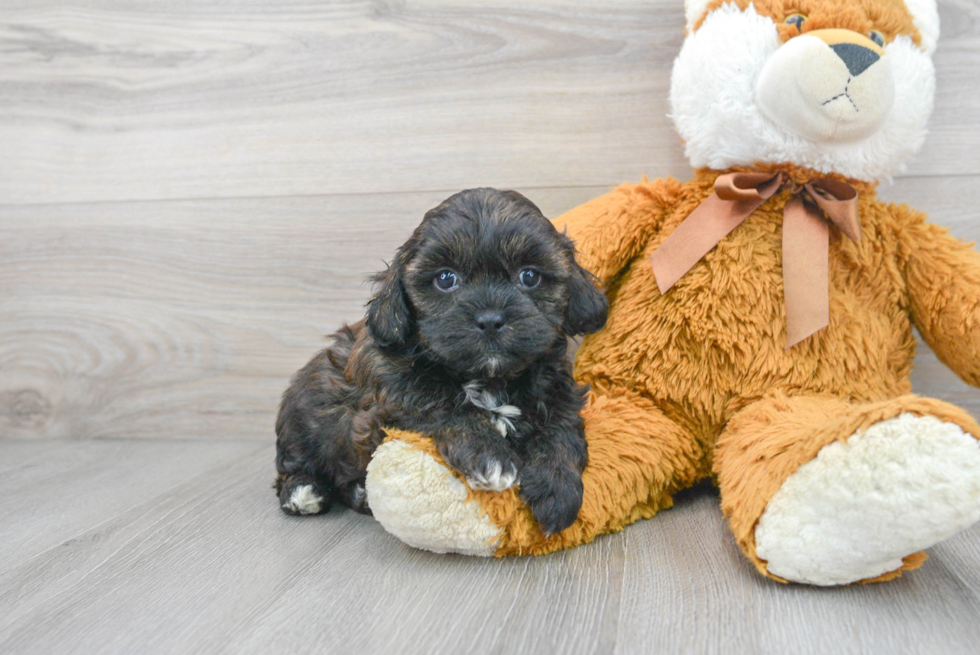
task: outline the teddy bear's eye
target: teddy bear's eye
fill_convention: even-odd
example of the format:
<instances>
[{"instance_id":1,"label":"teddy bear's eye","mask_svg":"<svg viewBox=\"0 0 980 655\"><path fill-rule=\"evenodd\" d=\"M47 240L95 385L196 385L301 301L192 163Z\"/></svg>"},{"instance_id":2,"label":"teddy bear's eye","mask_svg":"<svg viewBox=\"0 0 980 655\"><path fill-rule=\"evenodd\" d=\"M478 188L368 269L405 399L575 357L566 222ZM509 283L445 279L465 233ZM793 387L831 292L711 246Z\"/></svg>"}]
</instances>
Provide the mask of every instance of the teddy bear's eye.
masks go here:
<instances>
[{"instance_id":1,"label":"teddy bear's eye","mask_svg":"<svg viewBox=\"0 0 980 655\"><path fill-rule=\"evenodd\" d=\"M793 25L797 27L798 30L802 30L802 25L805 21L807 17L803 14L799 13L795 13L786 17L784 22L789 25Z\"/></svg>"},{"instance_id":2,"label":"teddy bear's eye","mask_svg":"<svg viewBox=\"0 0 980 655\"><path fill-rule=\"evenodd\" d=\"M875 43L879 46L884 47L884 37L883 33L877 30L873 30L869 32L868 37Z\"/></svg>"}]
</instances>

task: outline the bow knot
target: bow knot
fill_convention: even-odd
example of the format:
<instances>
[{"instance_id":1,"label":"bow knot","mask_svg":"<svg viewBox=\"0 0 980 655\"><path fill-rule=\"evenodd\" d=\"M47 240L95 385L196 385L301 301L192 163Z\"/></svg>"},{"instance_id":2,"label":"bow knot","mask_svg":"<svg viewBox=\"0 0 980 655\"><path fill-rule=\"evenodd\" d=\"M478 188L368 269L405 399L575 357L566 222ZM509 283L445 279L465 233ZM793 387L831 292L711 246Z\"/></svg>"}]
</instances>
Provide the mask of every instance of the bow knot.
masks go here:
<instances>
[{"instance_id":1,"label":"bow knot","mask_svg":"<svg viewBox=\"0 0 980 655\"><path fill-rule=\"evenodd\" d=\"M844 182L828 178L819 178L800 184L781 174L743 172L725 174L716 179L713 192L677 227L650 257L660 293L664 294L712 248L767 200L782 190L790 195L783 209L783 273L786 310L787 349L829 324L829 233L828 220L855 242L861 240L856 188Z\"/></svg>"}]
</instances>

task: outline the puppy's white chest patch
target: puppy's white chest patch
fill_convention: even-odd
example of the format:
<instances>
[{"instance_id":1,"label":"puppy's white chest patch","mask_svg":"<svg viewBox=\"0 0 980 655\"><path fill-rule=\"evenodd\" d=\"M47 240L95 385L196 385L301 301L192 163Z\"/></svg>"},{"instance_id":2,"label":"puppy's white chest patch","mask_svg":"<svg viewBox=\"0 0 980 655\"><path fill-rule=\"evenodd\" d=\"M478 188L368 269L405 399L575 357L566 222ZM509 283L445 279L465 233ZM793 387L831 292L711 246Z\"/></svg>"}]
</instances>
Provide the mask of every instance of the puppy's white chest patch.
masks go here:
<instances>
[{"instance_id":1,"label":"puppy's white chest patch","mask_svg":"<svg viewBox=\"0 0 980 655\"><path fill-rule=\"evenodd\" d=\"M498 396L484 388L480 382L474 380L466 383L463 388L466 395L466 400L474 405L491 413L493 425L503 437L507 437L509 433L515 433L516 429L511 419L515 419L521 416L521 411L518 407L507 404L503 404Z\"/></svg>"}]
</instances>

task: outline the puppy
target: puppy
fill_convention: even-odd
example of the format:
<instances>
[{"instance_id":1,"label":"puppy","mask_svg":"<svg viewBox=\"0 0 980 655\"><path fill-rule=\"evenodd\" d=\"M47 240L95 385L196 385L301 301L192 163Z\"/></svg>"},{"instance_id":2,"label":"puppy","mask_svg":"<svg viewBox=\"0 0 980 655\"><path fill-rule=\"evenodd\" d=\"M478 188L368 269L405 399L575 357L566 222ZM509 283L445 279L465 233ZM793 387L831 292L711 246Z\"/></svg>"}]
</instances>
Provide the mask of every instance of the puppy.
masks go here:
<instances>
[{"instance_id":1,"label":"puppy","mask_svg":"<svg viewBox=\"0 0 980 655\"><path fill-rule=\"evenodd\" d=\"M334 499L362 513L370 513L364 486L367 463L391 426L429 435L448 464L465 477L471 488L499 491L519 483L520 494L546 533L554 534L574 523L582 502L582 472L588 460L581 415L585 390L573 381L566 357L567 336L594 332L605 324L608 303L589 273L575 263L573 242L555 229L534 204L516 192L476 188L456 194L429 212L386 270L375 277L377 292L367 305L367 318L332 335L332 343L296 374L283 398L277 422L277 493L286 514L315 514L327 511Z\"/></svg>"}]
</instances>

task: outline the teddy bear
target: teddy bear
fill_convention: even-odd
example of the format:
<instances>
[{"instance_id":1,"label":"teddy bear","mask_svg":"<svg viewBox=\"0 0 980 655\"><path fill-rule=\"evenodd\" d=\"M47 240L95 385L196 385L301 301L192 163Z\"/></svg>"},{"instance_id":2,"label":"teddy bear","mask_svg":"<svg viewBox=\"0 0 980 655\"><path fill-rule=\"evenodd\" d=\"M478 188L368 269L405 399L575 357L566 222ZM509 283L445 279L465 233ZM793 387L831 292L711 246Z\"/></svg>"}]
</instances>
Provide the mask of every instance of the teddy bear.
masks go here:
<instances>
[{"instance_id":1,"label":"teddy bear","mask_svg":"<svg viewBox=\"0 0 980 655\"><path fill-rule=\"evenodd\" d=\"M980 426L967 412L949 403L912 394L909 377L916 346L913 325L944 363L970 385L980 385L980 254L906 205L887 204L876 197L877 184L900 169L923 142L934 93L933 56L940 26L934 0L685 0L686 38L671 73L671 114L696 174L686 183L667 178L624 185L554 220L576 243L581 264L595 273L610 302L606 328L584 339L576 355L575 378L590 388L584 415L589 453L582 508L575 524L557 535L543 535L514 488L497 493L469 489L444 463L426 436L392 430L371 461L367 479L369 505L386 530L418 549L479 555L536 555L576 546L672 507L672 495L707 477L718 487L722 509L739 548L761 574L775 580L826 586L888 580L923 564L925 549L980 520Z\"/></svg>"}]
</instances>

